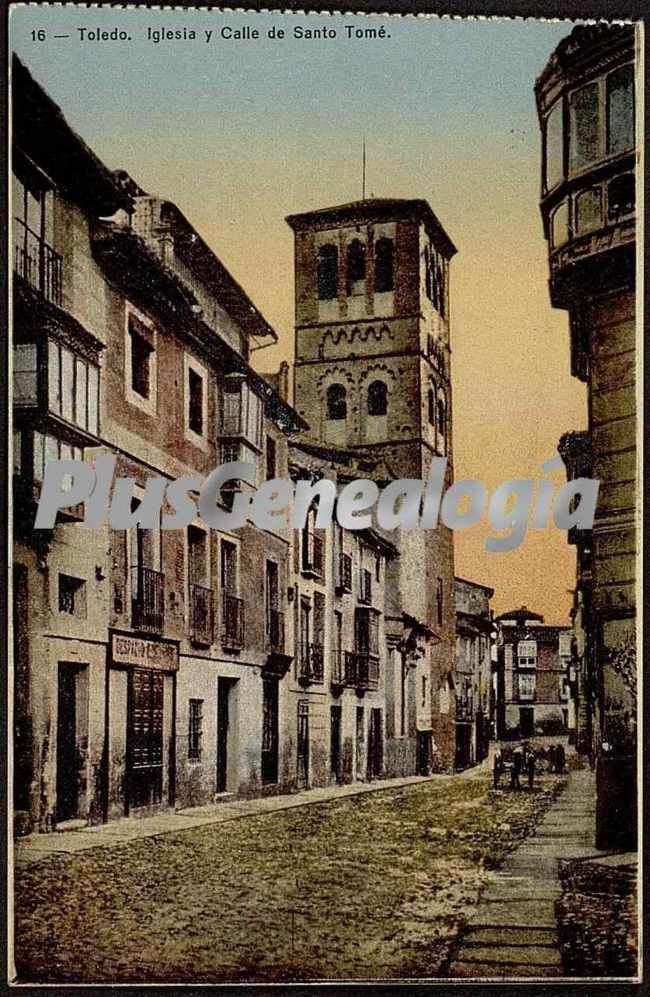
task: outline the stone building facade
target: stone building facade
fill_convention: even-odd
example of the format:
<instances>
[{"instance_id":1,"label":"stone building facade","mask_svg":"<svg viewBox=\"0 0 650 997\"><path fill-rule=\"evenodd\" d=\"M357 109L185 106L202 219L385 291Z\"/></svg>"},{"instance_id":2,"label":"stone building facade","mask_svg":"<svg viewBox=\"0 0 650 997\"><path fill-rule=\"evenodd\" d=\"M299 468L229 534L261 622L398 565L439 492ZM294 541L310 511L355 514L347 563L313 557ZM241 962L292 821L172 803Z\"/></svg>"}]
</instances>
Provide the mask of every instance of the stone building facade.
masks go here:
<instances>
[{"instance_id":1,"label":"stone building facade","mask_svg":"<svg viewBox=\"0 0 650 997\"><path fill-rule=\"evenodd\" d=\"M214 530L197 516L185 530L160 528L171 507L164 501L155 528L137 527L159 481L185 480L191 496L216 465L240 459L254 466L255 481L236 483L218 499L226 512L241 492L276 477L298 482L325 478L339 487L360 476L384 485L396 476L426 477L432 454L451 456L447 267L453 248L425 202L366 203L367 277L357 256L340 306L356 326L334 325L327 342L354 344L335 368L358 380L364 413L349 395L350 434L307 397L312 380L337 412L332 377L309 363L314 331L297 329L296 399L306 418L288 403L287 368L269 379L251 368L250 353L277 338L265 318L175 204L148 193L123 171L110 172L68 125L62 113L17 59L13 69L13 202L14 566L14 803L19 831L48 830L209 803L231 795L248 796L453 767L455 749L453 551L450 532L439 528L422 539L371 529L315 528L313 508L302 531L280 518L275 529ZM59 458L79 458L92 465L109 454L116 460L112 498L132 517L129 529L82 527L83 504L60 513L52 531L32 529L46 462ZM305 255L297 273L301 301L313 273ZM403 406L405 379L418 405ZM357 336L367 352L355 360Z\"/></svg>"},{"instance_id":2,"label":"stone building facade","mask_svg":"<svg viewBox=\"0 0 650 997\"><path fill-rule=\"evenodd\" d=\"M571 340L571 373L587 385L587 406L593 476L602 483L591 539L591 594L587 654L598 683L595 751L598 757L598 840L602 846L634 842L636 823L636 583L639 470L637 455L635 284L636 252L636 193L635 90L638 42L633 25L578 27L558 45L535 87L543 139L542 216L548 244L551 304L568 312Z\"/></svg>"},{"instance_id":3,"label":"stone building facade","mask_svg":"<svg viewBox=\"0 0 650 997\"><path fill-rule=\"evenodd\" d=\"M482 761L488 754L490 737L492 670L492 654L495 632L490 604L494 589L456 576L455 580L456 636L455 690L456 722L456 769L463 769Z\"/></svg>"},{"instance_id":4,"label":"stone building facade","mask_svg":"<svg viewBox=\"0 0 650 997\"><path fill-rule=\"evenodd\" d=\"M573 700L571 676L573 634L569 627L545 624L542 616L523 607L496 617L499 630L496 672L497 677L496 730L497 739L516 739L548 736L571 735L575 728L575 709Z\"/></svg>"},{"instance_id":5,"label":"stone building facade","mask_svg":"<svg viewBox=\"0 0 650 997\"><path fill-rule=\"evenodd\" d=\"M247 362L251 342L275 341L275 334L243 291L174 205L148 196L127 177L111 175L67 125L61 113L17 60L14 65L14 322L16 546L14 556L16 711L15 807L30 825L45 830L74 821L90 822L211 801L223 793L253 794L277 789L278 777L269 778L269 751L279 765L279 685L292 659L292 633L281 626L292 572L292 535L286 524L273 531L246 526L232 534L209 529L198 520L185 530L137 529L137 510L151 478L202 480L218 463L242 458L255 465L257 478L288 475L288 437L307 426ZM61 514L53 531L33 531L33 517L45 460L69 456L92 461L105 452L116 456L116 475L133 478L133 528L89 530L75 523L83 509Z\"/></svg>"}]
</instances>

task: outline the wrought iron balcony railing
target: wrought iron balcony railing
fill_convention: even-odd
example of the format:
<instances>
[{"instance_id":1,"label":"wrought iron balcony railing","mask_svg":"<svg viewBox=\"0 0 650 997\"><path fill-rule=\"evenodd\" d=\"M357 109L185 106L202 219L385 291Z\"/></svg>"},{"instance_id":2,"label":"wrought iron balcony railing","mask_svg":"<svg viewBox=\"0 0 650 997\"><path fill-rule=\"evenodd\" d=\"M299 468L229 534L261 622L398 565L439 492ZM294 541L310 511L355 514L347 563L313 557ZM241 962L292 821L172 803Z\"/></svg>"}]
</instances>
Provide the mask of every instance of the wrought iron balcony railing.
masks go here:
<instances>
[{"instance_id":1,"label":"wrought iron balcony railing","mask_svg":"<svg viewBox=\"0 0 650 997\"><path fill-rule=\"evenodd\" d=\"M241 649L244 644L244 603L242 599L231 594L225 593L222 600L222 620L221 639L224 647L235 650Z\"/></svg>"},{"instance_id":2,"label":"wrought iron balcony railing","mask_svg":"<svg viewBox=\"0 0 650 997\"><path fill-rule=\"evenodd\" d=\"M163 632L164 622L164 573L141 565L134 565L131 570L131 588L132 626L137 629L158 633Z\"/></svg>"},{"instance_id":3,"label":"wrought iron balcony railing","mask_svg":"<svg viewBox=\"0 0 650 997\"><path fill-rule=\"evenodd\" d=\"M284 614L276 609L267 609L266 628L266 637L267 647L270 652L283 653L285 648L285 633Z\"/></svg>"},{"instance_id":4,"label":"wrought iron balcony railing","mask_svg":"<svg viewBox=\"0 0 650 997\"><path fill-rule=\"evenodd\" d=\"M52 249L50 245L34 232L20 219L14 218L14 271L50 301L57 305L62 305L62 257Z\"/></svg>"},{"instance_id":5,"label":"wrought iron balcony railing","mask_svg":"<svg viewBox=\"0 0 650 997\"><path fill-rule=\"evenodd\" d=\"M190 637L195 642L207 645L212 644L214 637L214 594L212 589L201 585L190 585Z\"/></svg>"},{"instance_id":6,"label":"wrought iron balcony railing","mask_svg":"<svg viewBox=\"0 0 650 997\"><path fill-rule=\"evenodd\" d=\"M324 677L324 659L323 646L320 644L309 644L307 645L300 645L298 665L299 669L298 677L301 684L322 684Z\"/></svg>"}]
</instances>

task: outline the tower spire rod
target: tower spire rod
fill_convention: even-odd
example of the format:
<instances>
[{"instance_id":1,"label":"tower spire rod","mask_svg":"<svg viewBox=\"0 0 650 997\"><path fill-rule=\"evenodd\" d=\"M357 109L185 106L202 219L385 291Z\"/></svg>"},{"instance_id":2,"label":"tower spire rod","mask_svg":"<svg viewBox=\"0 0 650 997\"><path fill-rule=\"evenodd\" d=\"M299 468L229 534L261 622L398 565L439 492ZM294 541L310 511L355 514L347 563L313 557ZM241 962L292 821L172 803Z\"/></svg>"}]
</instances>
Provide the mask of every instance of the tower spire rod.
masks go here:
<instances>
[{"instance_id":1,"label":"tower spire rod","mask_svg":"<svg viewBox=\"0 0 650 997\"><path fill-rule=\"evenodd\" d=\"M362 146L362 200L366 200L366 143L364 135Z\"/></svg>"}]
</instances>

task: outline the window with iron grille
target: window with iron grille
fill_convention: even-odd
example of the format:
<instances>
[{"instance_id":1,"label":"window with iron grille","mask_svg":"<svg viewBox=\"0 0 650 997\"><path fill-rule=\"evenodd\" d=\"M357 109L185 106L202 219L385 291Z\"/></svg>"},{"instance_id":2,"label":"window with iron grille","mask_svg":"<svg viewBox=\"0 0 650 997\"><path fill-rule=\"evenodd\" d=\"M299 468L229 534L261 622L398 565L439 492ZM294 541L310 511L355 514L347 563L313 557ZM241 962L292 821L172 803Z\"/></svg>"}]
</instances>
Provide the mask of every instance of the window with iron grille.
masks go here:
<instances>
[{"instance_id":1,"label":"window with iron grille","mask_svg":"<svg viewBox=\"0 0 650 997\"><path fill-rule=\"evenodd\" d=\"M203 702L205 701L198 699L190 699L189 704L188 754L188 759L196 761L200 760L202 751L202 744Z\"/></svg>"},{"instance_id":2,"label":"window with iron grille","mask_svg":"<svg viewBox=\"0 0 650 997\"><path fill-rule=\"evenodd\" d=\"M86 617L86 599L85 580L63 574L59 574L59 591L58 596L59 608L59 612L73 616Z\"/></svg>"}]
</instances>

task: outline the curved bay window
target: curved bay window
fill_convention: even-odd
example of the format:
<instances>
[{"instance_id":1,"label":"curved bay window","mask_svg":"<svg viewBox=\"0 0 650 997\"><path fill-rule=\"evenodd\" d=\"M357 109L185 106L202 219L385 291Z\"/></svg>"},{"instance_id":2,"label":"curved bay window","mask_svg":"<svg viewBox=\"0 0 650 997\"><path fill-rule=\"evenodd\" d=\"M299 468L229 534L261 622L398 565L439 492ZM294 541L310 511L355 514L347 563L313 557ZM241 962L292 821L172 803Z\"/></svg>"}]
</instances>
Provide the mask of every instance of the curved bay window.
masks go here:
<instances>
[{"instance_id":1,"label":"curved bay window","mask_svg":"<svg viewBox=\"0 0 650 997\"><path fill-rule=\"evenodd\" d=\"M375 248L375 293L391 292L394 288L394 245L392 240L388 238L380 238L377 242Z\"/></svg>"},{"instance_id":2,"label":"curved bay window","mask_svg":"<svg viewBox=\"0 0 650 997\"><path fill-rule=\"evenodd\" d=\"M387 413L387 386L383 381L377 380L371 383L368 388L367 405L368 415L373 416L385 416Z\"/></svg>"},{"instance_id":3,"label":"curved bay window","mask_svg":"<svg viewBox=\"0 0 650 997\"><path fill-rule=\"evenodd\" d=\"M577 234L582 234L601 227L603 223L601 191L600 187L593 187L581 192L576 196L575 205L575 228Z\"/></svg>"},{"instance_id":4,"label":"curved bay window","mask_svg":"<svg viewBox=\"0 0 650 997\"><path fill-rule=\"evenodd\" d=\"M568 201L564 200L554 211L551 216L551 242L554 249L563 245L569 240L569 216Z\"/></svg>"},{"instance_id":5,"label":"curved bay window","mask_svg":"<svg viewBox=\"0 0 650 997\"><path fill-rule=\"evenodd\" d=\"M317 262L317 273L318 295L319 300L331 300L337 297L338 265L338 251L336 246L332 244L326 244L318 249Z\"/></svg>"},{"instance_id":6,"label":"curved bay window","mask_svg":"<svg viewBox=\"0 0 650 997\"><path fill-rule=\"evenodd\" d=\"M347 291L349 296L365 294L366 266L366 246L358 239L354 239L348 244L346 257L347 267Z\"/></svg>"},{"instance_id":7,"label":"curved bay window","mask_svg":"<svg viewBox=\"0 0 650 997\"><path fill-rule=\"evenodd\" d=\"M347 417L347 399L345 387L341 383L330 384L327 390L327 416L328 420L345 420Z\"/></svg>"},{"instance_id":8,"label":"curved bay window","mask_svg":"<svg viewBox=\"0 0 650 997\"><path fill-rule=\"evenodd\" d=\"M552 190L564 177L564 161L563 138L564 133L563 118L563 103L560 98L553 107L546 119L545 134L545 190Z\"/></svg>"}]
</instances>

